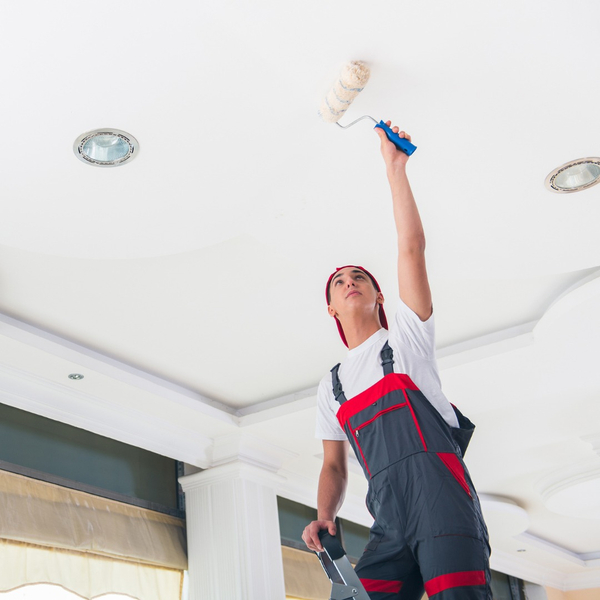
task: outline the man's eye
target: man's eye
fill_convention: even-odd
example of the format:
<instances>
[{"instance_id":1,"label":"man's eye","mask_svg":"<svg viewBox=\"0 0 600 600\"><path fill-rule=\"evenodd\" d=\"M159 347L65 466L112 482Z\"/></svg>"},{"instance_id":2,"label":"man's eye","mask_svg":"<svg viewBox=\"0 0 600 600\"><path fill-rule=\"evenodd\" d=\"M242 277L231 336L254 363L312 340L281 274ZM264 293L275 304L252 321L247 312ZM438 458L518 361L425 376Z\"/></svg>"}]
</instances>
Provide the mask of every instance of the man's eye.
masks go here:
<instances>
[{"instance_id":1,"label":"man's eye","mask_svg":"<svg viewBox=\"0 0 600 600\"><path fill-rule=\"evenodd\" d=\"M334 284L334 285L338 285L338 284L342 283L341 279L338 279Z\"/></svg>"},{"instance_id":2,"label":"man's eye","mask_svg":"<svg viewBox=\"0 0 600 600\"><path fill-rule=\"evenodd\" d=\"M361 275L356 275L356 278L358 279L362 279L365 278Z\"/></svg>"}]
</instances>

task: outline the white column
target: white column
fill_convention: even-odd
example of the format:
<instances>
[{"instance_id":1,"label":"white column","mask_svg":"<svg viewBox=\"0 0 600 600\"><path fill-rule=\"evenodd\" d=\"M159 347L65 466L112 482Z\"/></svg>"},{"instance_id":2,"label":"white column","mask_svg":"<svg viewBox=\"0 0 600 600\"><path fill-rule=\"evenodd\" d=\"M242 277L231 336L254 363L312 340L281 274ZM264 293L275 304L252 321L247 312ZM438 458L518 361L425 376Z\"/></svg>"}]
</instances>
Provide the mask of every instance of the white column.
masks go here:
<instances>
[{"instance_id":1,"label":"white column","mask_svg":"<svg viewBox=\"0 0 600 600\"><path fill-rule=\"evenodd\" d=\"M268 447L268 452L264 452L264 442L245 436L235 435L216 441L213 453L213 464L219 465L180 479L186 498L189 574L189 600L284 600L285 596L276 491L282 479L275 472L281 463L281 456L275 459L274 447Z\"/></svg>"}]
</instances>

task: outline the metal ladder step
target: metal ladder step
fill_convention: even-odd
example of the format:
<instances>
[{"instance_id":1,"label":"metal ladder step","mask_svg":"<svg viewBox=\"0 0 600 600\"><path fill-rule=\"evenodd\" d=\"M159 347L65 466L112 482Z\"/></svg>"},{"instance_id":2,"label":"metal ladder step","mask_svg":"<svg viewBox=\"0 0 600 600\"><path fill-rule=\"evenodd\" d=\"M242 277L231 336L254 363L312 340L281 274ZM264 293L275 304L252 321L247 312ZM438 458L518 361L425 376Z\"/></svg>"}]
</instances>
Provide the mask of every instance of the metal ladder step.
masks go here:
<instances>
[{"instance_id":1,"label":"metal ladder step","mask_svg":"<svg viewBox=\"0 0 600 600\"><path fill-rule=\"evenodd\" d=\"M342 546L337 539L329 534L327 530L322 530L319 535L324 551L316 553L325 572L332 584L330 600L370 600L370 599L347 556Z\"/></svg>"}]
</instances>

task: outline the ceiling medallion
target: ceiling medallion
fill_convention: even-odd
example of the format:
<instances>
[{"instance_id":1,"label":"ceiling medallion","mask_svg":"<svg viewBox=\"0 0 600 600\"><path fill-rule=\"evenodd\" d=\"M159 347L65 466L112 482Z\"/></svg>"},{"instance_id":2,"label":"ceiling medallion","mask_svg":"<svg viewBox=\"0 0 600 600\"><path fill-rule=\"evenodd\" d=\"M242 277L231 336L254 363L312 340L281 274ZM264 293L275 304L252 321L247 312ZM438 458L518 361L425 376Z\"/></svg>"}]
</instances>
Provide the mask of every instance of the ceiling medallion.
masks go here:
<instances>
[{"instance_id":1,"label":"ceiling medallion","mask_svg":"<svg viewBox=\"0 0 600 600\"><path fill-rule=\"evenodd\" d=\"M539 489L546 507L553 512L566 516L591 519L600 519L600 469L596 461L587 461L577 465L573 465L555 472L543 480L539 482Z\"/></svg>"},{"instance_id":2,"label":"ceiling medallion","mask_svg":"<svg viewBox=\"0 0 600 600\"><path fill-rule=\"evenodd\" d=\"M479 496L482 509L490 534L494 538L509 537L513 537L523 533L528 529L530 521L528 513L513 500L505 497L490 494L480 493Z\"/></svg>"}]
</instances>

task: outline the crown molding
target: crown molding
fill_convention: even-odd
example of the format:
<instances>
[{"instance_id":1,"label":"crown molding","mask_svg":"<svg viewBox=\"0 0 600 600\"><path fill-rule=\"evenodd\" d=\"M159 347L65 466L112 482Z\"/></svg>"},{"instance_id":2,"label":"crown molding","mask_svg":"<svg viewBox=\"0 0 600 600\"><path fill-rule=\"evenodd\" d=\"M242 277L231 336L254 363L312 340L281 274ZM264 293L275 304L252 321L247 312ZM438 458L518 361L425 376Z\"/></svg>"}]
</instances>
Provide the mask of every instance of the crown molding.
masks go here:
<instances>
[{"instance_id":1,"label":"crown molding","mask_svg":"<svg viewBox=\"0 0 600 600\"><path fill-rule=\"evenodd\" d=\"M577 310L578 306L600 296L600 270L599 270L583 278L574 284L557 297L539 320L533 333L537 335L547 327L564 315L574 310Z\"/></svg>"},{"instance_id":2,"label":"crown molding","mask_svg":"<svg viewBox=\"0 0 600 600\"><path fill-rule=\"evenodd\" d=\"M533 344L534 339L533 332L538 321L532 321L527 323L497 331L492 333L438 349L436 353L438 365L440 370L459 366L522 348Z\"/></svg>"},{"instance_id":3,"label":"crown molding","mask_svg":"<svg viewBox=\"0 0 600 600\"><path fill-rule=\"evenodd\" d=\"M527 532L525 532L513 537L526 544L529 544L553 555L570 562L582 568L595 568L600 566L600 551L591 553L581 554L572 551ZM598 573L600 576L600 569Z\"/></svg>"},{"instance_id":4,"label":"crown molding","mask_svg":"<svg viewBox=\"0 0 600 600\"><path fill-rule=\"evenodd\" d=\"M0 335L63 359L155 395L199 411L208 416L231 423L238 422L235 409L184 387L141 370L120 361L18 320L0 313Z\"/></svg>"},{"instance_id":5,"label":"crown molding","mask_svg":"<svg viewBox=\"0 0 600 600\"><path fill-rule=\"evenodd\" d=\"M118 399L110 400L75 390L70 386L59 384L16 369L0 365L0 401L4 404L58 421L165 456L204 468L210 465L213 440L200 434L195 430L171 423L149 413L125 406Z\"/></svg>"},{"instance_id":6,"label":"crown molding","mask_svg":"<svg viewBox=\"0 0 600 600\"><path fill-rule=\"evenodd\" d=\"M515 557L504 551L493 549L490 560L490 565L493 570L534 583L555 588L560 590L564 590L565 582L565 575L559 571L546 567L544 567L520 557Z\"/></svg>"},{"instance_id":7,"label":"crown molding","mask_svg":"<svg viewBox=\"0 0 600 600\"><path fill-rule=\"evenodd\" d=\"M311 408L315 407L317 402L317 387L312 387L307 389L252 405L238 410L236 414L238 415L240 427L245 427Z\"/></svg>"}]
</instances>

